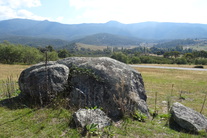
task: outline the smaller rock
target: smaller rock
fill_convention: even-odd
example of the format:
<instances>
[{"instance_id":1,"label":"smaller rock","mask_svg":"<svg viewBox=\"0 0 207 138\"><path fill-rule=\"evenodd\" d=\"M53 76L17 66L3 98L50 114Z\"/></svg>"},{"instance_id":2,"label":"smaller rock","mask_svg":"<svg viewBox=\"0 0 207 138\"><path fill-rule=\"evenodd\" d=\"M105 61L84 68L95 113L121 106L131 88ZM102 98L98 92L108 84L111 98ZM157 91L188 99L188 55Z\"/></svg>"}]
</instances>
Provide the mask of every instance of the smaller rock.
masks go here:
<instances>
[{"instance_id":1,"label":"smaller rock","mask_svg":"<svg viewBox=\"0 0 207 138\"><path fill-rule=\"evenodd\" d=\"M78 111L74 113L73 118L74 116L74 120L77 126L79 126L83 128L87 125L93 124L97 124L98 129L99 128L102 128L110 125L111 123L111 119L108 117L106 115L102 110L98 109L79 109Z\"/></svg>"},{"instance_id":2,"label":"smaller rock","mask_svg":"<svg viewBox=\"0 0 207 138\"><path fill-rule=\"evenodd\" d=\"M202 130L206 130L207 128L207 118L203 115L198 112L177 102L175 103L174 103L170 111L171 115L172 113L171 118L172 122L170 123L172 124L176 123L177 124L182 128L190 132L192 132L197 133Z\"/></svg>"}]
</instances>

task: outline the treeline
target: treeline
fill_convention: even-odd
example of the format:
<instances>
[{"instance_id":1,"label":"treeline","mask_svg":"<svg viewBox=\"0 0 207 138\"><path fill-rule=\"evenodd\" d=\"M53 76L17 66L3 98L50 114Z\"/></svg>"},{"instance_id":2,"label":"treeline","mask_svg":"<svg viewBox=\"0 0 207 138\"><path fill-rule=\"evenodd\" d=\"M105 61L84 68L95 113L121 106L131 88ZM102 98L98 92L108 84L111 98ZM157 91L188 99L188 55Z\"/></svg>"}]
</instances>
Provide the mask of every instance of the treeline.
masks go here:
<instances>
[{"instance_id":1,"label":"treeline","mask_svg":"<svg viewBox=\"0 0 207 138\"><path fill-rule=\"evenodd\" d=\"M183 46L177 46L169 48L165 48L149 47L151 48L143 47L138 47L131 49L120 49L115 51L111 57L125 63L134 64L143 63L147 63L152 64L150 63L161 64L190 64L203 65L207 65L207 52L203 50L199 51L198 51L191 49L184 49Z\"/></svg>"},{"instance_id":2,"label":"treeline","mask_svg":"<svg viewBox=\"0 0 207 138\"><path fill-rule=\"evenodd\" d=\"M2 43L0 43L0 63L9 64L14 64L18 63L25 64L32 64L37 63L43 61L47 60L45 59L52 61L56 60L59 58L64 58L68 56L70 56L69 55L68 51L64 50L55 51L52 46L48 46L45 48L36 48L28 46L18 45L12 44L6 41Z\"/></svg>"},{"instance_id":3,"label":"treeline","mask_svg":"<svg viewBox=\"0 0 207 138\"><path fill-rule=\"evenodd\" d=\"M176 39L178 40L173 40L168 42L164 42L156 44L154 47L161 48L172 48L176 46L187 45L193 45L199 42L195 41L197 40L191 39Z\"/></svg>"},{"instance_id":4,"label":"treeline","mask_svg":"<svg viewBox=\"0 0 207 138\"><path fill-rule=\"evenodd\" d=\"M191 53L195 50L188 48L183 48L183 46L177 46L169 48L159 48L152 46L154 47L138 47L131 49L127 49L115 50L116 52L120 52L120 51L126 54L134 54L138 52L140 53L149 54L163 55L166 52L179 51L177 52L184 53Z\"/></svg>"},{"instance_id":5,"label":"treeline","mask_svg":"<svg viewBox=\"0 0 207 138\"><path fill-rule=\"evenodd\" d=\"M133 54L128 54L121 52L116 52L110 57L122 62L132 64L146 63L151 64L153 63L158 64L188 64L203 65L207 65L207 52L202 50L203 51L194 51L191 53L181 53L177 51L165 52L164 55L160 56L150 55L151 54L142 53L138 52Z\"/></svg>"},{"instance_id":6,"label":"treeline","mask_svg":"<svg viewBox=\"0 0 207 138\"><path fill-rule=\"evenodd\" d=\"M72 56L88 56L92 57L103 56L111 57L125 63L134 64L144 63L167 64L190 64L203 65L207 65L207 52L202 50L203 51L198 51L191 49L185 49L181 46L178 46L170 48L163 48L149 47L151 48L143 47L137 47L132 49L120 48L116 47L112 48L113 47L108 47L103 50L92 50L88 48L82 48L78 47L74 44L66 48L62 49L54 49L53 46L42 47L36 48L28 46L18 45L12 44L6 41L0 44L0 63L11 64L34 64L45 60L52 61L58 60L60 58L64 58Z\"/></svg>"}]
</instances>

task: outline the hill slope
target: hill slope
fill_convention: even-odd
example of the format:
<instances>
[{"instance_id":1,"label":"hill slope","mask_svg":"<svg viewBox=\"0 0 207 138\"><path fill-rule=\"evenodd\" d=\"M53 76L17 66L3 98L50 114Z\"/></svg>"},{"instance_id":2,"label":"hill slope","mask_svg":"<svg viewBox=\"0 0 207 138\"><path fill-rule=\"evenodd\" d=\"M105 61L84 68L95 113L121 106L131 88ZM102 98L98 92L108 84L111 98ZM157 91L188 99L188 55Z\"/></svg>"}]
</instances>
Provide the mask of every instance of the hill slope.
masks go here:
<instances>
[{"instance_id":1,"label":"hill slope","mask_svg":"<svg viewBox=\"0 0 207 138\"><path fill-rule=\"evenodd\" d=\"M18 36L11 36L7 37L0 37L0 42L2 42L6 40L10 42L15 44L19 44L26 45L34 47L45 47L49 45L50 45L56 48L62 47L68 44L69 42L64 40L58 39L41 38L34 37Z\"/></svg>"},{"instance_id":2,"label":"hill slope","mask_svg":"<svg viewBox=\"0 0 207 138\"><path fill-rule=\"evenodd\" d=\"M37 37L52 38L68 40L72 40L76 38L81 38L81 37L98 33L106 33L125 36L132 37L147 39L166 39L197 38L201 38L206 37L207 33L207 24L199 24L177 23L168 23L152 22L148 22L129 24L123 24L115 21L111 21L106 23L99 23L77 24L63 24L55 22L51 22L46 20L44 21L38 21L23 19L14 19L8 20L0 21L0 35L15 35L30 36Z\"/></svg>"},{"instance_id":3,"label":"hill slope","mask_svg":"<svg viewBox=\"0 0 207 138\"><path fill-rule=\"evenodd\" d=\"M136 45L140 45L138 44L142 41L141 40L133 38L126 37L122 36L115 35L104 33L100 33L98 34L90 35L83 38L71 41L71 42L78 43L82 43L91 45L104 46L102 45L109 46L125 46Z\"/></svg>"}]
</instances>

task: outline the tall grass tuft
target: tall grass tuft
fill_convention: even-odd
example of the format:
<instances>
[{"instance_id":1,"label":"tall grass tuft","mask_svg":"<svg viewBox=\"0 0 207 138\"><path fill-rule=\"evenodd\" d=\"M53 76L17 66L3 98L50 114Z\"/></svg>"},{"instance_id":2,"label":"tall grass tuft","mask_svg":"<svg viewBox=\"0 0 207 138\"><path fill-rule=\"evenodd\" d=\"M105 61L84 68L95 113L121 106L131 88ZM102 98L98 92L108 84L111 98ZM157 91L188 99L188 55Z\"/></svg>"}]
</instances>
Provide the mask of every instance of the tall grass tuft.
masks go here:
<instances>
[{"instance_id":1,"label":"tall grass tuft","mask_svg":"<svg viewBox=\"0 0 207 138\"><path fill-rule=\"evenodd\" d=\"M18 89L16 80L15 82L12 75L8 77L7 78L4 82L4 79L1 84L1 91L2 97L6 98L10 98L9 99L13 97L13 96L17 96L18 95L20 91Z\"/></svg>"},{"instance_id":2,"label":"tall grass tuft","mask_svg":"<svg viewBox=\"0 0 207 138\"><path fill-rule=\"evenodd\" d=\"M206 92L203 103L201 109L200 113L202 114L203 109L207 98L207 92Z\"/></svg>"}]
</instances>

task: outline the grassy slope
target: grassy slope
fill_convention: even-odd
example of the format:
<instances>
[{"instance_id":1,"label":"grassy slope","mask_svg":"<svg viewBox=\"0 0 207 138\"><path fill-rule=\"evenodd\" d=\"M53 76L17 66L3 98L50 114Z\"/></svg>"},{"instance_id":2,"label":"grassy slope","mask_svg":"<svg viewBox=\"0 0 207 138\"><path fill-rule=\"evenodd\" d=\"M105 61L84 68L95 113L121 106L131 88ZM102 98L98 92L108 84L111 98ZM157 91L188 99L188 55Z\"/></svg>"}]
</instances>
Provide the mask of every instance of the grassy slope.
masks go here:
<instances>
[{"instance_id":1,"label":"grassy slope","mask_svg":"<svg viewBox=\"0 0 207 138\"><path fill-rule=\"evenodd\" d=\"M148 98L148 104L150 109L153 110L154 106L155 92L158 92L158 97L157 106L159 114L166 113L166 109L164 109L162 101L166 101L167 97L172 93L172 101L178 101L198 111L200 111L203 100L204 94L206 88L207 76L207 72L187 71L177 70L157 69L137 68L142 74L145 83L145 87L147 92ZM9 109L5 107L0 107L0 137L67 137L79 137L79 130L69 128L69 124L71 117L71 112L65 109L61 108L48 108L32 109L27 107L20 109ZM165 124L166 124L166 120L158 117L152 121L148 120L147 122L143 123L135 121L130 120L130 119L121 124L117 123L113 125L110 132L115 133L115 136L120 137L139 137L137 136L146 137L201 137L199 136L182 133L177 132L168 128ZM19 76L20 71L29 66L13 65L0 65L0 70L1 80L5 81L7 78L7 76ZM187 100L179 100L179 91L185 91L182 95ZM203 114L207 116L207 106L204 106ZM0 93L0 99L4 99L5 97L2 90ZM14 77L15 82L18 79Z\"/></svg>"},{"instance_id":2,"label":"grassy slope","mask_svg":"<svg viewBox=\"0 0 207 138\"><path fill-rule=\"evenodd\" d=\"M99 46L86 44L80 43L76 43L79 49L83 48L92 50L96 51L94 50L99 50L104 51L102 50L107 48L107 46Z\"/></svg>"},{"instance_id":3,"label":"grassy slope","mask_svg":"<svg viewBox=\"0 0 207 138\"><path fill-rule=\"evenodd\" d=\"M148 100L148 104L150 108L154 108L154 102L155 92L159 93L158 94L158 106L161 113L162 111L162 101L166 101L168 96L172 95L172 102L176 102L177 101L183 103L183 104L192 108L200 112L201 108L204 98L206 91L207 73L204 71L189 71L179 70L161 69L141 68L137 68L142 74L145 84L145 88L147 92ZM207 106L205 106L203 113L207 116ZM183 100L179 99L181 94L181 96L185 98L185 100Z\"/></svg>"},{"instance_id":4,"label":"grassy slope","mask_svg":"<svg viewBox=\"0 0 207 138\"><path fill-rule=\"evenodd\" d=\"M207 48L207 45L196 45L192 46L186 46L183 48L190 48L195 50L199 50L197 51L201 50L205 50L206 52Z\"/></svg>"}]
</instances>

